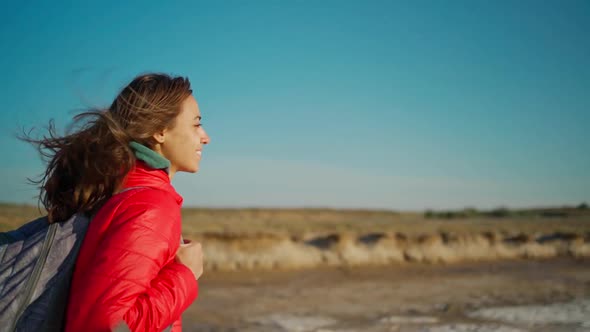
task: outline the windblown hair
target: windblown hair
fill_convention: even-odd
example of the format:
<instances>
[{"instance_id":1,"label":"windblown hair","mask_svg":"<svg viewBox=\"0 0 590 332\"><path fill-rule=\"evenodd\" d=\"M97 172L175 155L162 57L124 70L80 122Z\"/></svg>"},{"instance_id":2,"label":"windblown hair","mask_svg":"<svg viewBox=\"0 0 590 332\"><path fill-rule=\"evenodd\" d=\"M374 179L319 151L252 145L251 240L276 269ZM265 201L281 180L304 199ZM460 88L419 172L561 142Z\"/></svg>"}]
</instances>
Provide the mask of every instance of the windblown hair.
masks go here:
<instances>
[{"instance_id":1,"label":"windblown hair","mask_svg":"<svg viewBox=\"0 0 590 332\"><path fill-rule=\"evenodd\" d=\"M58 136L53 120L49 121L48 134L39 139L32 139L28 133L18 138L33 144L38 150L47 165L45 172L41 174L39 180L29 180L39 188L39 201L46 209L50 223L62 221L79 212L91 213L97 210L109 198L120 189L126 175L133 167L136 159L129 145L130 141L136 141L149 147L155 146L154 134L167 128L172 129L183 102L192 92L188 78L182 77L173 77L163 74L145 74L137 77L122 89L108 109L91 109L75 116L71 125L63 136Z\"/></svg>"}]
</instances>

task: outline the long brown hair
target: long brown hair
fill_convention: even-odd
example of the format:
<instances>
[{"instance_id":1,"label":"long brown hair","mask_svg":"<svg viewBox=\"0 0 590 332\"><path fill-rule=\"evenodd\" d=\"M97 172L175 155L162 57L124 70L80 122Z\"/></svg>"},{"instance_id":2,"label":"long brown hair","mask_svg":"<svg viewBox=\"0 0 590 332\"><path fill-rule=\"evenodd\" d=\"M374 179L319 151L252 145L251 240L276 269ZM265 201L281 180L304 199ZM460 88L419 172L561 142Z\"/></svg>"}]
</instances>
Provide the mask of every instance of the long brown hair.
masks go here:
<instances>
[{"instance_id":1,"label":"long brown hair","mask_svg":"<svg viewBox=\"0 0 590 332\"><path fill-rule=\"evenodd\" d=\"M155 143L153 136L156 132L173 127L183 101L192 94L189 79L184 77L174 77L164 74L151 73L138 76L122 89L108 109L91 109L75 116L72 124L63 136L58 136L53 120L49 121L48 134L39 139L32 139L29 134L23 134L18 138L35 145L47 165L39 180L29 180L40 188L39 199L47 211L49 222L63 221L78 212L91 212L97 209L120 188L126 175L133 167L136 159L129 145L132 140L152 148Z\"/></svg>"}]
</instances>

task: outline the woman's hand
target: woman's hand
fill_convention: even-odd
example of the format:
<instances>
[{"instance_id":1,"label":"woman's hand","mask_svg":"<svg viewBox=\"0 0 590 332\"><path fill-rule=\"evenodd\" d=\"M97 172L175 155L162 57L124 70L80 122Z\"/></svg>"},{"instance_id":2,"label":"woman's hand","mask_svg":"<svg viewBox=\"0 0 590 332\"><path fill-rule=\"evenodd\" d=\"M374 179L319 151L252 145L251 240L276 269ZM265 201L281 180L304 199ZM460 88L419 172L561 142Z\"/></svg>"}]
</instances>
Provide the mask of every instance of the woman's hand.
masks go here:
<instances>
[{"instance_id":1,"label":"woman's hand","mask_svg":"<svg viewBox=\"0 0 590 332\"><path fill-rule=\"evenodd\" d=\"M201 243L185 239L184 238L184 243L179 245L180 246L176 254L176 261L185 265L192 271L195 276L195 279L199 279L199 278L203 273L203 255Z\"/></svg>"}]
</instances>

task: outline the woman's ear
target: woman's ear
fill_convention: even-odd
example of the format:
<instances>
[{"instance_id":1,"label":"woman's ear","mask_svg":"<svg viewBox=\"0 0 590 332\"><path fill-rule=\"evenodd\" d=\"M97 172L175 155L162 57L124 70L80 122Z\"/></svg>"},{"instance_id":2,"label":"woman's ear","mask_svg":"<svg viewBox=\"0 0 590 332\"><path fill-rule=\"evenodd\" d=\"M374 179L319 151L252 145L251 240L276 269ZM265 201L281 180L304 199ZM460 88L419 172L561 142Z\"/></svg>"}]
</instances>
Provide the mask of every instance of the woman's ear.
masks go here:
<instances>
[{"instance_id":1,"label":"woman's ear","mask_svg":"<svg viewBox=\"0 0 590 332\"><path fill-rule=\"evenodd\" d=\"M165 141L166 130L164 128L164 130L157 132L153 135L154 140L159 144L163 144Z\"/></svg>"}]
</instances>

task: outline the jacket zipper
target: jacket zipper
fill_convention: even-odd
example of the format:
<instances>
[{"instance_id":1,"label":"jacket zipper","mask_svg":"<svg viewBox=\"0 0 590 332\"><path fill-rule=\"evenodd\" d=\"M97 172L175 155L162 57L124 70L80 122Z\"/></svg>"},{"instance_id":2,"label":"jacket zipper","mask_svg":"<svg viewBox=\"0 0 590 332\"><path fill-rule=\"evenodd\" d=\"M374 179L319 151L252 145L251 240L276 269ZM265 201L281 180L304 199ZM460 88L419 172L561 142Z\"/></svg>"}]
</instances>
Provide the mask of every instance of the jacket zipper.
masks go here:
<instances>
[{"instance_id":1,"label":"jacket zipper","mask_svg":"<svg viewBox=\"0 0 590 332\"><path fill-rule=\"evenodd\" d=\"M33 294L35 288L39 280L40 276L53 242L57 229L57 223L52 223L49 227L40 255L28 280L25 288L26 292L23 300L17 313L16 318L13 322L10 331L16 331L16 326L28 304Z\"/></svg>"}]
</instances>

